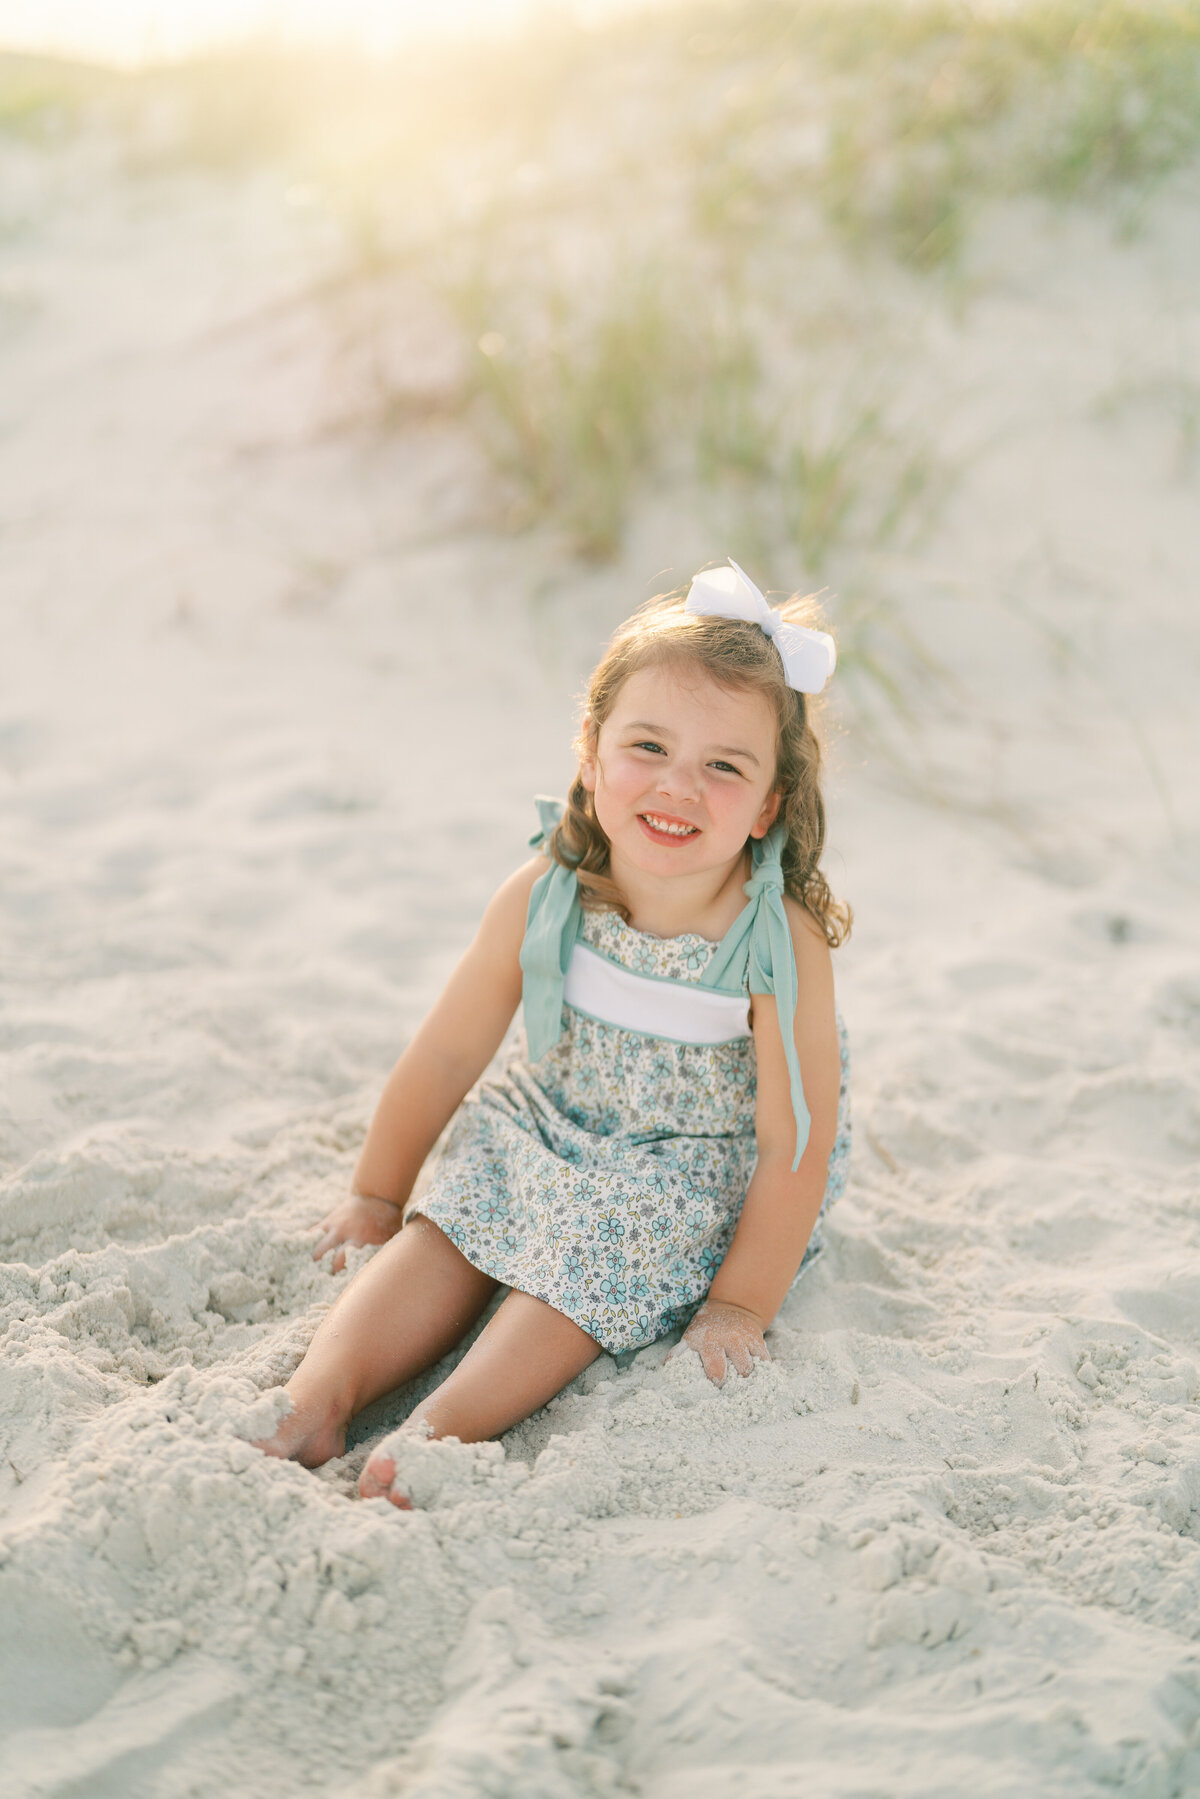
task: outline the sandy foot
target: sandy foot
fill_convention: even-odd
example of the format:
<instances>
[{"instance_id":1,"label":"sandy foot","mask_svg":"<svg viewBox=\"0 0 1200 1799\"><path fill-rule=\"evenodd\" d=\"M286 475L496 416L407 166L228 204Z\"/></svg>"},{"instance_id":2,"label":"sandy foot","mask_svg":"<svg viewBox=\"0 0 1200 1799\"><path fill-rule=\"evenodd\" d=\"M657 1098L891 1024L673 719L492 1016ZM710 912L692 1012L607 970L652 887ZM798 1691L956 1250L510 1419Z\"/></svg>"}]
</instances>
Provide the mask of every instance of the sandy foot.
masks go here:
<instances>
[{"instance_id":1,"label":"sandy foot","mask_svg":"<svg viewBox=\"0 0 1200 1799\"><path fill-rule=\"evenodd\" d=\"M360 1476L357 1487L360 1498L385 1498L400 1509L413 1510L413 1501L397 1478L397 1470L395 1458L382 1446L373 1452Z\"/></svg>"},{"instance_id":2,"label":"sandy foot","mask_svg":"<svg viewBox=\"0 0 1200 1799\"><path fill-rule=\"evenodd\" d=\"M337 1414L313 1404L293 1401L291 1410L281 1419L272 1437L257 1440L253 1446L269 1456L297 1461L306 1468L315 1468L345 1452L346 1422Z\"/></svg>"},{"instance_id":3,"label":"sandy foot","mask_svg":"<svg viewBox=\"0 0 1200 1799\"><path fill-rule=\"evenodd\" d=\"M372 1452L358 1481L358 1492L362 1498L384 1498L402 1510L422 1509L458 1502L479 1491L484 1483L495 1478L504 1465L503 1447L495 1442L463 1443L457 1437L431 1438L426 1424L407 1424L381 1441Z\"/></svg>"}]
</instances>

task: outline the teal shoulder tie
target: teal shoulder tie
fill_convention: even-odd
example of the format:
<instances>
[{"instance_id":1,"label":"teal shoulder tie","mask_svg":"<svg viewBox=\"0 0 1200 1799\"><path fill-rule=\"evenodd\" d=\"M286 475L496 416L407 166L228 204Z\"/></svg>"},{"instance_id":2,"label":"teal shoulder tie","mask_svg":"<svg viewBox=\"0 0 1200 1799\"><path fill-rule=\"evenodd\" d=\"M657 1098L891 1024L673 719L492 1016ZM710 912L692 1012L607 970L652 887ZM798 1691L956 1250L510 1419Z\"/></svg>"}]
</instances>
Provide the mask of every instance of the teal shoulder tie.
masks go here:
<instances>
[{"instance_id":1,"label":"teal shoulder tie","mask_svg":"<svg viewBox=\"0 0 1200 1799\"><path fill-rule=\"evenodd\" d=\"M784 903L784 881L780 854L786 837L784 826L776 825L762 840L752 840L752 875L743 888L750 902L731 926L702 975L700 984L737 991L748 974L749 992L774 995L789 1077L790 1091L797 1134L793 1172L798 1167L809 1137L810 1117L805 1100L794 1031L798 993L794 947Z\"/></svg>"},{"instance_id":2,"label":"teal shoulder tie","mask_svg":"<svg viewBox=\"0 0 1200 1799\"><path fill-rule=\"evenodd\" d=\"M563 802L555 798L543 795L535 795L533 801L539 817L539 829L529 838L529 845L536 848L542 844L561 820L565 808Z\"/></svg>"},{"instance_id":3,"label":"teal shoulder tie","mask_svg":"<svg viewBox=\"0 0 1200 1799\"><path fill-rule=\"evenodd\" d=\"M528 1053L535 1062L548 1052L561 1036L564 976L577 935L581 914L576 873L551 859L546 871L534 884L528 905L526 930L519 958L523 974L523 1004ZM563 815L562 802L539 795L535 798L541 828L530 840L531 848L543 843Z\"/></svg>"}]
</instances>

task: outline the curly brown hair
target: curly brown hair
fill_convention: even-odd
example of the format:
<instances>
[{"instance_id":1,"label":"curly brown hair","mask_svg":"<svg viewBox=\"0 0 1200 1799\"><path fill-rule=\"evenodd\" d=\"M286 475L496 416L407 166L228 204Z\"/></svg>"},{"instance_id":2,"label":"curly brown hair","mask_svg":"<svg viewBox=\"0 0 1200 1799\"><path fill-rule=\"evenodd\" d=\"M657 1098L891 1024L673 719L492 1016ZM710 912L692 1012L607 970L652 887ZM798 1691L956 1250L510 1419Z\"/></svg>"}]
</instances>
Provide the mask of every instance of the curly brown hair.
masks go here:
<instances>
[{"instance_id":1,"label":"curly brown hair","mask_svg":"<svg viewBox=\"0 0 1200 1799\"><path fill-rule=\"evenodd\" d=\"M680 589L652 598L618 628L588 684L581 731L575 747L581 759L594 753L596 738L627 678L641 669L679 662L694 664L725 689L758 691L770 701L778 723L774 788L782 797L778 820L787 830L782 856L785 890L818 924L831 948L840 945L849 934L852 916L849 906L834 897L819 866L825 839L825 810L820 788L822 743L816 727L814 699L788 687L780 654L758 624L684 612L685 591ZM562 819L546 839L546 853L578 875L581 902L587 909L615 909L628 923L629 909L609 873L610 844L596 818L592 799L577 770ZM823 627L814 598L795 596L780 609L789 622Z\"/></svg>"}]
</instances>

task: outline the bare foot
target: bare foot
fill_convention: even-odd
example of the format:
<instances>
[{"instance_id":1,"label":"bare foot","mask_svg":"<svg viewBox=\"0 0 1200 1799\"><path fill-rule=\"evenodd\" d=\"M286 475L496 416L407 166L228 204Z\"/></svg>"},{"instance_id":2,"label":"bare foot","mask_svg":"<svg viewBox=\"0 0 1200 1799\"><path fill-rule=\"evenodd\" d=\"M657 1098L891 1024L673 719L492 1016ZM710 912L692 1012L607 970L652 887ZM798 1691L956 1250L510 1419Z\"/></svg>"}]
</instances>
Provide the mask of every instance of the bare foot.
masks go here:
<instances>
[{"instance_id":1,"label":"bare foot","mask_svg":"<svg viewBox=\"0 0 1200 1799\"><path fill-rule=\"evenodd\" d=\"M414 1510L413 1475L416 1471L420 1500L425 1500L428 1481L420 1478L422 1467L421 1448L432 1440L433 1428L427 1421L410 1419L407 1423L391 1433L375 1446L359 1479L357 1488L360 1498L386 1498L401 1510Z\"/></svg>"},{"instance_id":2,"label":"bare foot","mask_svg":"<svg viewBox=\"0 0 1200 1799\"><path fill-rule=\"evenodd\" d=\"M357 1489L361 1498L386 1498L400 1509L413 1510L412 1500L397 1481L396 1461L385 1446L381 1445L372 1453L358 1481Z\"/></svg>"},{"instance_id":3,"label":"bare foot","mask_svg":"<svg viewBox=\"0 0 1200 1799\"><path fill-rule=\"evenodd\" d=\"M456 1504L478 1492L482 1483L497 1476L504 1466L504 1450L498 1442L464 1443L454 1436L435 1438L428 1419L414 1419L382 1440L373 1450L357 1484L361 1498L385 1498L400 1509L409 1510Z\"/></svg>"},{"instance_id":4,"label":"bare foot","mask_svg":"<svg viewBox=\"0 0 1200 1799\"><path fill-rule=\"evenodd\" d=\"M307 1468L314 1468L344 1453L347 1421L339 1412L327 1404L320 1405L314 1400L293 1400L291 1410L284 1416L272 1436L258 1441L252 1445L267 1455L281 1459L294 1459Z\"/></svg>"}]
</instances>

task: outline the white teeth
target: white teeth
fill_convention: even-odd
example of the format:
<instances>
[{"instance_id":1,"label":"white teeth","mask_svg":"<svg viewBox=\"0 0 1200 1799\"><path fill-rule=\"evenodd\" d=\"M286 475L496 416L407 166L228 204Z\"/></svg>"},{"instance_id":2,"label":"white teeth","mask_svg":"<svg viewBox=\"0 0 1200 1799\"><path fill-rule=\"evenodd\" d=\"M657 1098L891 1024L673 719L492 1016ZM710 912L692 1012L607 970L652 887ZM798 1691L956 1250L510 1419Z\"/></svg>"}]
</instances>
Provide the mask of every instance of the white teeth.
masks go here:
<instances>
[{"instance_id":1,"label":"white teeth","mask_svg":"<svg viewBox=\"0 0 1200 1799\"><path fill-rule=\"evenodd\" d=\"M655 815L645 814L643 816L648 824L654 829L664 833L680 836L689 836L696 833L697 828L686 825L679 825L662 820Z\"/></svg>"}]
</instances>

